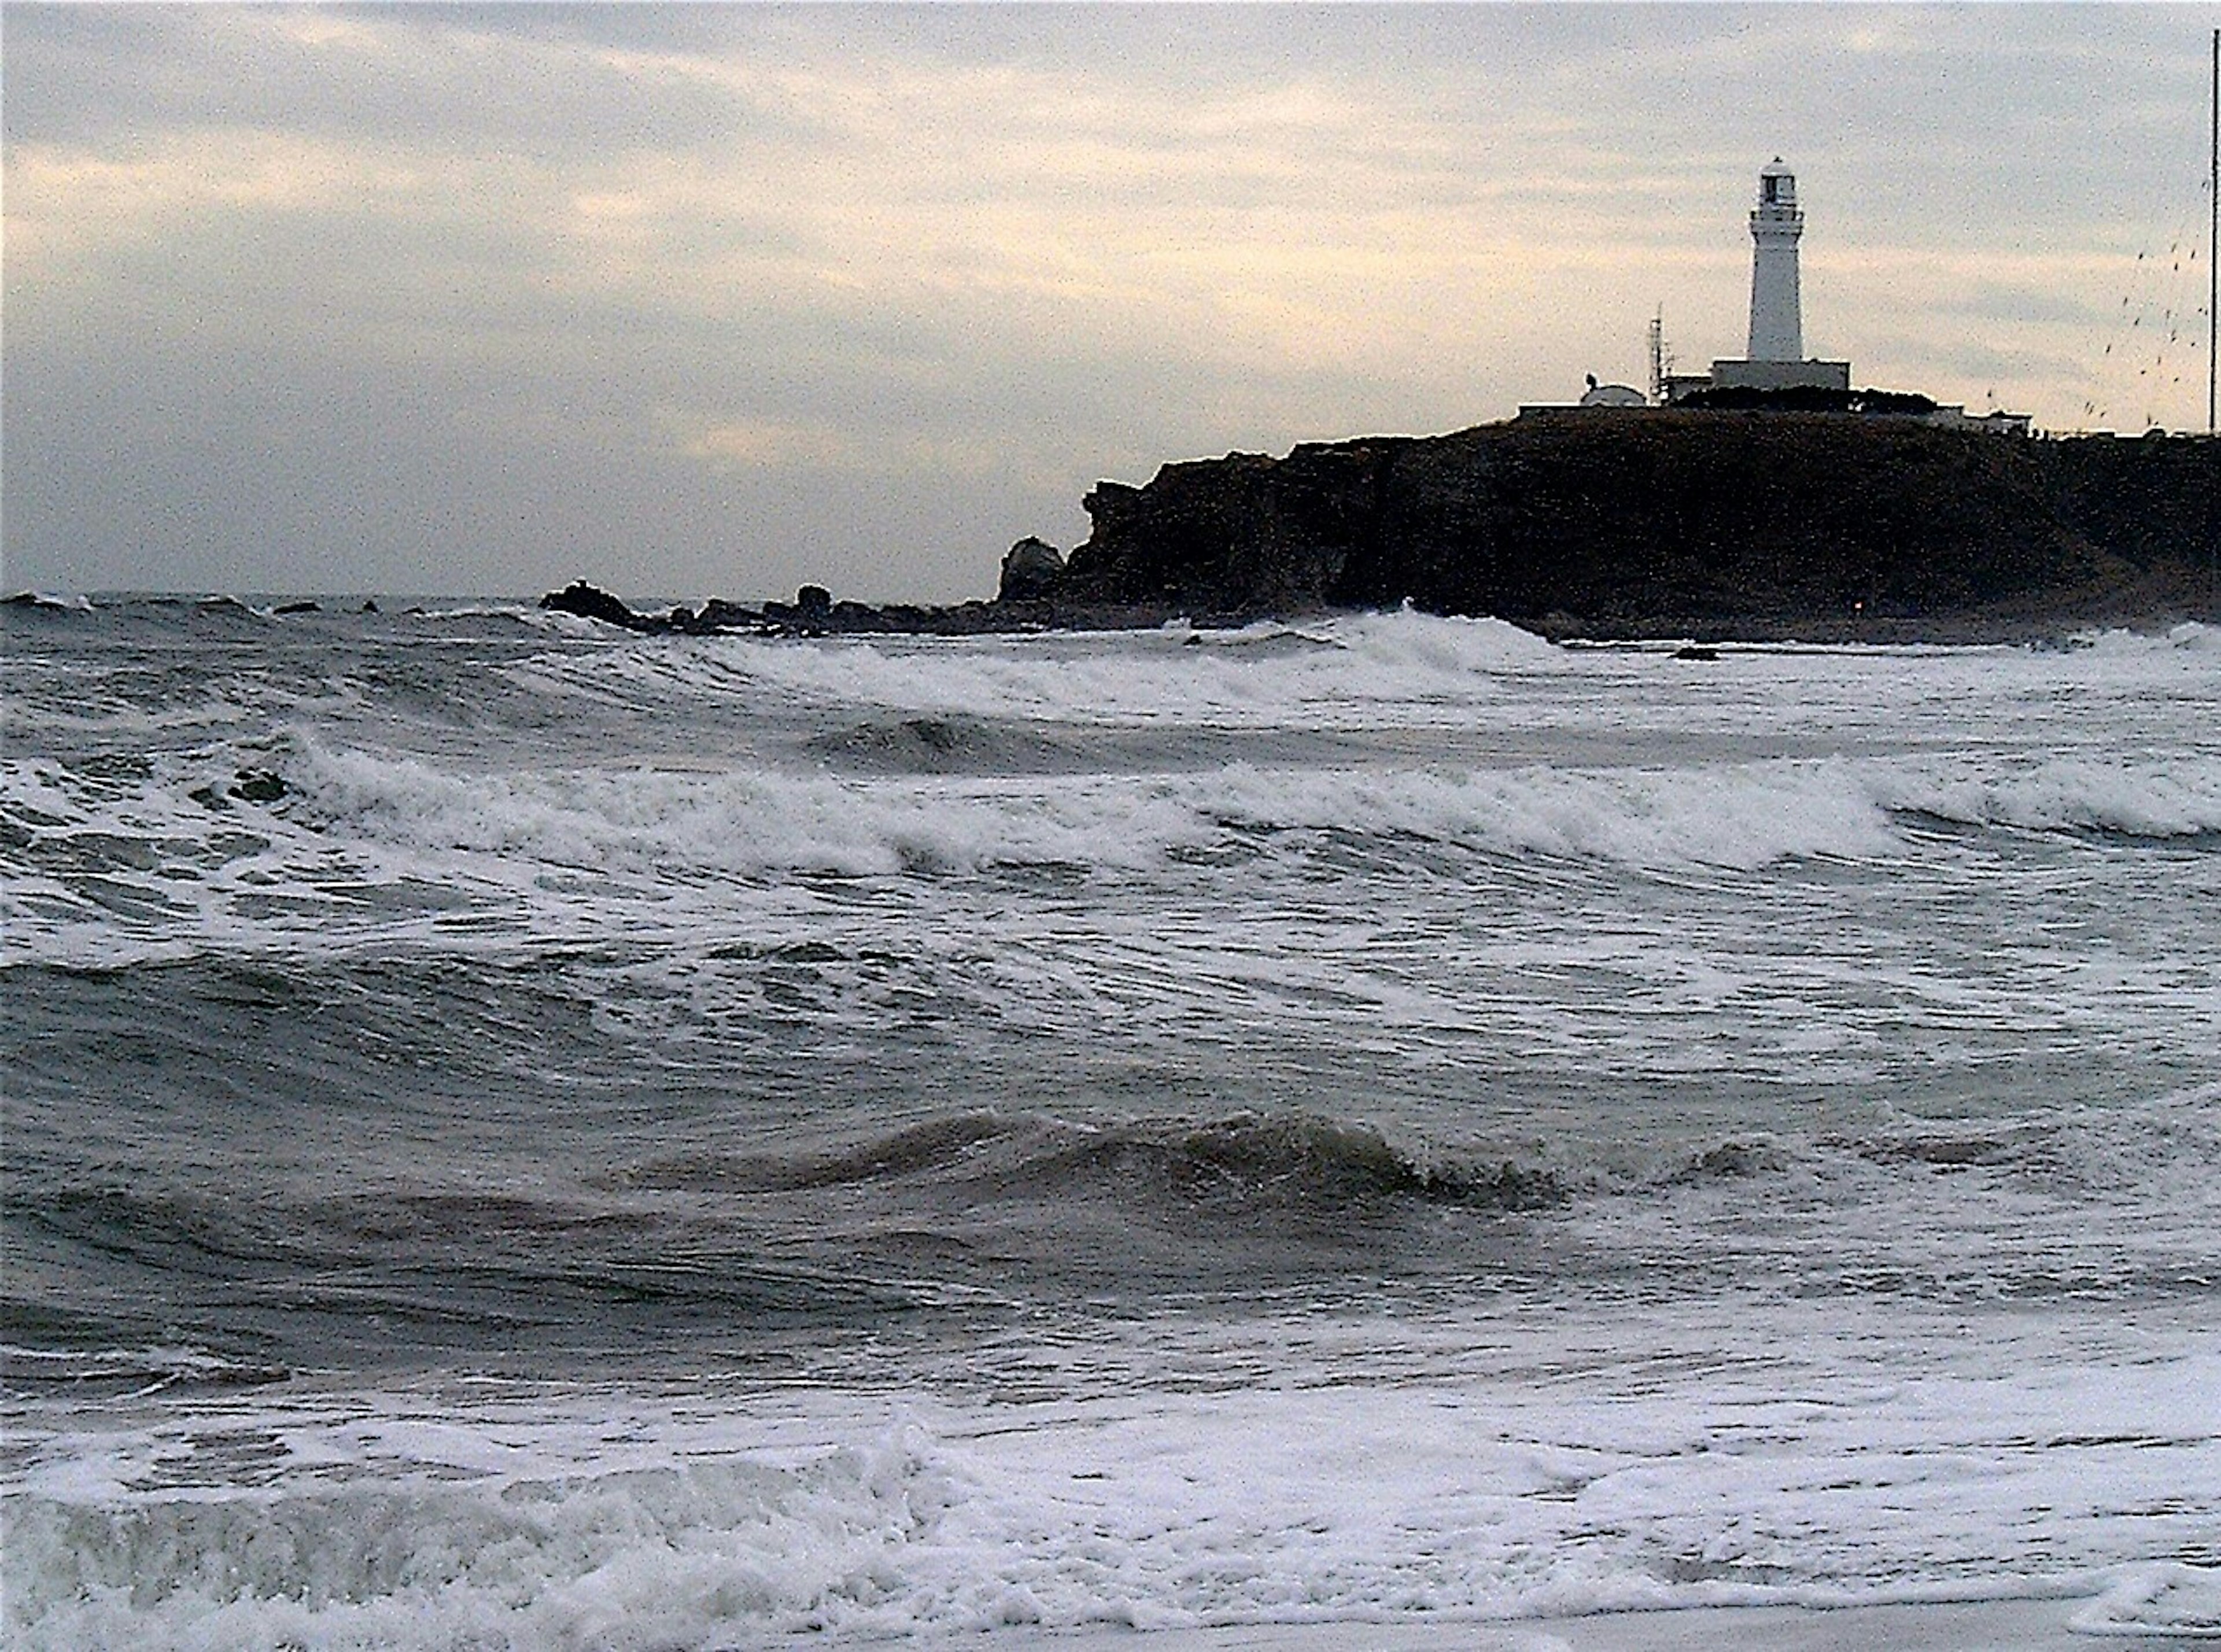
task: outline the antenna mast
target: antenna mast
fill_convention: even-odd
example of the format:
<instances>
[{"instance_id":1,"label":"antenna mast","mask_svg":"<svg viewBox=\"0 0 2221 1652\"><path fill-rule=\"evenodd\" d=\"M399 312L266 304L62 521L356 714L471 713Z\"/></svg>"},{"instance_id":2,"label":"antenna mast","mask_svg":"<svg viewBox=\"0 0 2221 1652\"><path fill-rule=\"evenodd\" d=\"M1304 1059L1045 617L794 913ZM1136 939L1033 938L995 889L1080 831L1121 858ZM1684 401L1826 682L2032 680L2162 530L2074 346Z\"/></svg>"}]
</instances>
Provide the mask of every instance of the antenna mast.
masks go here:
<instances>
[{"instance_id":1,"label":"antenna mast","mask_svg":"<svg viewBox=\"0 0 2221 1652\"><path fill-rule=\"evenodd\" d=\"M1654 407L1665 405L1667 399L1667 378L1672 364L1664 342L1661 305L1649 325L1648 338L1649 365L1649 399Z\"/></svg>"},{"instance_id":2,"label":"antenna mast","mask_svg":"<svg viewBox=\"0 0 2221 1652\"><path fill-rule=\"evenodd\" d=\"M2221 310L2221 269L2217 269L2216 259L2221 256L2221 28L2215 28L2212 38L2212 142L2209 184L2209 272L2208 423L2209 435L2216 433L2217 338L2217 310Z\"/></svg>"}]
</instances>

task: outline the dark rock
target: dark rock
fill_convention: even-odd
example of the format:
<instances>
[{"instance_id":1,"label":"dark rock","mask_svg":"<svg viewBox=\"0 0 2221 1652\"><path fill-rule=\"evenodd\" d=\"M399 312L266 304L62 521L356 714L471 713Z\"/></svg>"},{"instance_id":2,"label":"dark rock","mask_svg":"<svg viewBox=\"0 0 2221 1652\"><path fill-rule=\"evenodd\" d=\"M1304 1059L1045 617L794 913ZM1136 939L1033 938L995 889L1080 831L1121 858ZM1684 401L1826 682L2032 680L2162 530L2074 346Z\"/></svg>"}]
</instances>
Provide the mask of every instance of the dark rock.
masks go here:
<instances>
[{"instance_id":1,"label":"dark rock","mask_svg":"<svg viewBox=\"0 0 2221 1652\"><path fill-rule=\"evenodd\" d=\"M1046 598L1053 593L1065 569L1066 560L1061 551L1035 536L1028 536L1016 542L1005 554L1001 565L998 600L1007 602L1025 602Z\"/></svg>"},{"instance_id":2,"label":"dark rock","mask_svg":"<svg viewBox=\"0 0 2221 1652\"><path fill-rule=\"evenodd\" d=\"M544 595L539 605L544 610L564 612L637 630L648 629L648 623L620 599L580 579L560 591Z\"/></svg>"},{"instance_id":3,"label":"dark rock","mask_svg":"<svg viewBox=\"0 0 2221 1652\"><path fill-rule=\"evenodd\" d=\"M272 772L260 770L243 770L239 773L230 792L231 796L251 803L267 803L278 800L286 795L287 787L280 776Z\"/></svg>"},{"instance_id":4,"label":"dark rock","mask_svg":"<svg viewBox=\"0 0 2221 1652\"><path fill-rule=\"evenodd\" d=\"M366 598L359 611L365 615L375 615L380 612L379 605L374 598Z\"/></svg>"},{"instance_id":5,"label":"dark rock","mask_svg":"<svg viewBox=\"0 0 2221 1652\"><path fill-rule=\"evenodd\" d=\"M932 610L931 631L936 635L957 636L985 635L1022 629L1032 622L1023 613L1003 604L975 600L960 604Z\"/></svg>"},{"instance_id":6,"label":"dark rock","mask_svg":"<svg viewBox=\"0 0 2221 1652\"><path fill-rule=\"evenodd\" d=\"M1717 661L1719 655L1717 649L1707 645L1690 644L1678 648L1673 656L1677 660L1696 661Z\"/></svg>"},{"instance_id":7,"label":"dark rock","mask_svg":"<svg viewBox=\"0 0 2221 1652\"><path fill-rule=\"evenodd\" d=\"M706 631L759 626L764 619L761 611L719 598L710 598L704 606L697 618L697 627Z\"/></svg>"},{"instance_id":8,"label":"dark rock","mask_svg":"<svg viewBox=\"0 0 2221 1652\"><path fill-rule=\"evenodd\" d=\"M1935 426L1894 413L1679 410L1525 418L1432 438L1377 437L1165 466L1144 488L1105 480L1087 495L1091 538L1067 558L1037 538L1021 539L1004 557L998 598L942 607L837 602L819 585L755 610L721 600L649 617L581 580L541 604L641 631L699 634L740 627L806 635L893 632L960 636L1044 628L1136 629L1184 616L1200 628L1334 609L1414 606L1428 612L1498 616L1557 639L1620 636L1694 639L1683 658L1710 659L1717 639L1978 641L2214 611L2206 563L2221 533L2221 445L2208 438L2044 440Z\"/></svg>"},{"instance_id":9,"label":"dark rock","mask_svg":"<svg viewBox=\"0 0 2221 1652\"><path fill-rule=\"evenodd\" d=\"M1156 626L1185 615L1199 625L1211 623L1214 616L1165 603L1063 603L1045 598L1020 600L977 600L946 606L834 601L823 586L804 585L794 604L767 600L760 610L712 598L697 611L680 605L666 615L639 614L616 598L581 580L561 591L543 596L541 607L605 621L636 632L699 635L739 629L805 635L835 634L898 634L961 636L1041 629L1054 626L1083 629L1129 629Z\"/></svg>"},{"instance_id":10,"label":"dark rock","mask_svg":"<svg viewBox=\"0 0 2221 1652\"><path fill-rule=\"evenodd\" d=\"M277 605L272 611L276 615L285 616L318 613L322 611L320 604L312 600L301 600Z\"/></svg>"},{"instance_id":11,"label":"dark rock","mask_svg":"<svg viewBox=\"0 0 2221 1652\"><path fill-rule=\"evenodd\" d=\"M1283 460L1245 454L1164 466L1145 488L1103 483L1085 501L1094 530L1071 554L1054 598L1058 620L1119 605L1229 617L1410 604L1430 612L1497 616L1551 634L1974 639L2149 610L2154 591L2192 592L2221 527L2221 443L2199 437L2133 442L2031 438L1936 427L1907 418L1806 413L1674 411L1523 419L1434 438L1375 438L1298 447Z\"/></svg>"}]
</instances>

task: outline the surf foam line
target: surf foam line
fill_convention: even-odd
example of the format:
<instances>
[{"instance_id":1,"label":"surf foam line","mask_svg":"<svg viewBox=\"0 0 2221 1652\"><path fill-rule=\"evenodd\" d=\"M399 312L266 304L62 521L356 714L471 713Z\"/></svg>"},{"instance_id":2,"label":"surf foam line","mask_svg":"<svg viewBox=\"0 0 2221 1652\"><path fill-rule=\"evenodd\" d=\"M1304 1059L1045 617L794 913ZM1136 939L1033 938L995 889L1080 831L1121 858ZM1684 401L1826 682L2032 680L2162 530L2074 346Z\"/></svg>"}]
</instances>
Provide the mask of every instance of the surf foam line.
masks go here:
<instances>
[{"instance_id":1,"label":"surf foam line","mask_svg":"<svg viewBox=\"0 0 2221 1652\"><path fill-rule=\"evenodd\" d=\"M554 696L629 702L649 711L674 701L708 708L764 706L1007 718L1060 726L1139 727L1200 723L1221 729L1369 731L1513 724L1624 732L1666 704L1682 725L1762 710L1767 726L1824 733L1849 728L1901 731L1931 716L1940 703L1988 702L2022 725L2058 716L2064 704L2208 693L2218 632L2191 625L2166 638L2109 634L2075 648L1910 650L1923 693L1909 697L1901 650L1722 648L1722 662L1697 668L1656 653L1561 648L1496 620L1450 619L1406 612L1339 616L1298 626L1262 624L1229 633L1171 626L1159 631L986 637L634 638L581 652L575 641L517 672L518 685ZM602 642L591 623L559 617Z\"/></svg>"},{"instance_id":2,"label":"surf foam line","mask_svg":"<svg viewBox=\"0 0 2221 1652\"><path fill-rule=\"evenodd\" d=\"M1301 629L1265 623L1234 632L1197 631L1180 624L1158 631L990 638L674 639L577 659L551 654L517 680L553 696L629 694L644 704L675 694L706 699L1015 718L1054 724L1141 725L1202 721L1222 726L1377 729L1386 723L1427 727L1501 704L1508 685L1522 678L1584 669L1583 661L1504 622L1455 620L1405 613L1350 616Z\"/></svg>"},{"instance_id":3,"label":"surf foam line","mask_svg":"<svg viewBox=\"0 0 2221 1652\"><path fill-rule=\"evenodd\" d=\"M1205 773L1134 776L860 777L635 769L479 776L447 775L422 760L333 748L300 735L297 776L312 823L360 826L385 839L597 866L645 860L723 873L786 866L865 875L938 867L973 869L998 862L1135 867L1213 842L1229 829L1417 837L1484 852L1530 852L1646 867L1696 866L1752 870L1786 858L1891 856L1905 847L1889 817L1912 813L1967 824L2168 838L2221 832L2221 760L2187 757L2143 766L2064 759L1988 775L1914 760L1782 760L1670 769L1523 767L1498 770L1279 767L1240 761Z\"/></svg>"},{"instance_id":4,"label":"surf foam line","mask_svg":"<svg viewBox=\"0 0 2221 1652\"><path fill-rule=\"evenodd\" d=\"M2221 833L2221 758L2185 756L2142 766L2077 758L2052 760L1994 777L1954 774L1935 767L1899 772L1880 771L1873 784L1873 796L1886 808L1961 824L2043 831L2084 831L2149 839L2193 838Z\"/></svg>"},{"instance_id":5,"label":"surf foam line","mask_svg":"<svg viewBox=\"0 0 2221 1652\"><path fill-rule=\"evenodd\" d=\"M504 923L562 905L564 887L636 906L643 921L720 898L731 879L939 878L1034 867L1119 879L1198 859L1331 869L1354 843L1368 864L1409 862L1415 875L1440 875L1439 854L1614 864L1643 874L1751 873L1799 860L1896 865L1929 852L1908 829L1923 820L1997 831L2093 835L2133 842L2199 845L2221 833L2221 759L2184 757L2138 765L2065 759L1986 772L1927 759L1780 760L1672 768L1275 767L1245 762L1175 774L873 775L651 767L457 772L422 757L339 746L298 729L279 739L157 761L140 776L78 775L53 761L0 763L0 900L7 962L111 961L310 929L415 933L459 902Z\"/></svg>"},{"instance_id":6,"label":"surf foam line","mask_svg":"<svg viewBox=\"0 0 2221 1652\"><path fill-rule=\"evenodd\" d=\"M488 775L447 774L421 760L329 748L303 735L285 772L302 801L277 812L322 831L352 830L387 843L601 867L730 873L784 867L867 875L1012 863L1125 868L1151 867L1178 850L1223 845L1229 834L1325 832L1419 838L1485 852L1534 852L1645 866L1706 866L1749 869L1793 856L1887 854L1901 845L1860 772L1841 761L1782 762L1684 770L1574 770L1535 767L1504 771L1290 769L1237 763L1199 774L994 779L841 778L754 771L720 774L641 769Z\"/></svg>"},{"instance_id":7,"label":"surf foam line","mask_svg":"<svg viewBox=\"0 0 2221 1652\"><path fill-rule=\"evenodd\" d=\"M2221 1634L2221 1572L2183 1560L2221 1486L2221 1448L2191 1398L2215 1391L2221 1363L2175 1341L2133 1363L2006 1347L1980 1369L1950 1369L1919 1344L1941 1324L1847 1333L1786 1323L1766 1355L1727 1322L1590 1328L1618 1374L1607 1388L1541 1380L1516 1327L1436 1327L1433 1356L1466 1367L1366 1383L1331 1377L1343 1340L1378 1349L1383 1325L1267 1327L1286 1381L1265 1387L1139 1388L1021 1403L888 1402L820 1392L659 1403L603 1393L472 1405L385 1400L201 1406L80 1430L61 1418L21 1428L8 1481L7 1624L40 1647L718 1647L808 1630L841 1640L1000 1628L1486 1620L1647 1607L2089 1598L2083 1620L2101 1633ZM1551 1360L1580 1363L1582 1338L1552 1326ZM1472 1374L1473 1349L1501 1343L1498 1374ZM1239 1356L1205 1331L1211 1348L1161 1350L1173 1358Z\"/></svg>"},{"instance_id":8,"label":"surf foam line","mask_svg":"<svg viewBox=\"0 0 2221 1652\"><path fill-rule=\"evenodd\" d=\"M53 764L11 769L3 780L13 840L0 843L10 961L67 961L207 943L222 934L272 936L291 928L280 902L298 902L302 925L379 925L379 888L437 890L498 910L538 910L556 898L548 877L589 879L600 899L634 898L651 911L730 878L934 876L1030 865L1118 875L1155 869L1185 853L1298 855L1321 834L1408 839L1479 853L1532 852L1652 866L1759 867L1791 854L1886 853L1895 842L1888 823L1840 767L1612 774L1534 769L1498 773L1267 769L1243 764L1199 774L990 779L845 778L754 770L714 773L643 768L457 773L421 758L337 747L299 730L283 742L167 766L141 779L78 779ZM386 903L385 924L422 925L410 899Z\"/></svg>"}]
</instances>

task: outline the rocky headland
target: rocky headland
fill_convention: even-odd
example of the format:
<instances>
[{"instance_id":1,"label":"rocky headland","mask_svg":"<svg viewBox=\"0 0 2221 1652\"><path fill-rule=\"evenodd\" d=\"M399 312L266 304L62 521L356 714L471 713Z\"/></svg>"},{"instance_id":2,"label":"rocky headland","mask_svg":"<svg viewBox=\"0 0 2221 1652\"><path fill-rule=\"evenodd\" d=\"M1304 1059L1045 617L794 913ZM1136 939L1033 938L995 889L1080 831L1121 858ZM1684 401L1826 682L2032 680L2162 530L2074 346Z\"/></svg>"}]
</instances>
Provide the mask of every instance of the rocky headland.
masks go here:
<instances>
[{"instance_id":1,"label":"rocky headland","mask_svg":"<svg viewBox=\"0 0 2221 1652\"><path fill-rule=\"evenodd\" d=\"M637 629L948 632L1151 625L1181 616L1206 625L1402 604L1446 615L1493 616L1556 637L1969 641L2055 636L2077 629L2216 617L2212 565L2221 544L2221 441L2201 436L2036 438L1871 414L1648 410L1556 410L1435 437L1373 437L1298 447L1283 458L1247 454L1167 465L1144 486L1103 482L1085 500L1092 531L1067 557L1032 538L1011 548L994 599L935 608L838 602L817 586L757 609L724 602L648 616L582 582L542 603Z\"/></svg>"}]
</instances>

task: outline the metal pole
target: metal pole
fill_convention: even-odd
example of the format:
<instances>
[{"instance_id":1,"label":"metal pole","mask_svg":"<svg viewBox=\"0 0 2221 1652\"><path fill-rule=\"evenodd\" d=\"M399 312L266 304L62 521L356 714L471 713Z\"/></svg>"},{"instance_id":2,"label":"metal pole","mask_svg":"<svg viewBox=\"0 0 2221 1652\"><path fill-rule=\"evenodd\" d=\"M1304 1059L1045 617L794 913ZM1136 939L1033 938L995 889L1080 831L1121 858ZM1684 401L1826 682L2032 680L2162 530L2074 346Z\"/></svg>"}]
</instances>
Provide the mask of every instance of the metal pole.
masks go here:
<instances>
[{"instance_id":1,"label":"metal pole","mask_svg":"<svg viewBox=\"0 0 2221 1652\"><path fill-rule=\"evenodd\" d=\"M2212 153L2209 179L2209 351L2208 422L2209 435L2216 434L2217 324L2221 319L2221 266L2216 263L2221 257L2221 28L2216 28L2212 38Z\"/></svg>"}]
</instances>

